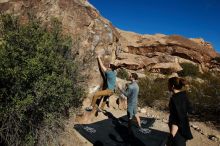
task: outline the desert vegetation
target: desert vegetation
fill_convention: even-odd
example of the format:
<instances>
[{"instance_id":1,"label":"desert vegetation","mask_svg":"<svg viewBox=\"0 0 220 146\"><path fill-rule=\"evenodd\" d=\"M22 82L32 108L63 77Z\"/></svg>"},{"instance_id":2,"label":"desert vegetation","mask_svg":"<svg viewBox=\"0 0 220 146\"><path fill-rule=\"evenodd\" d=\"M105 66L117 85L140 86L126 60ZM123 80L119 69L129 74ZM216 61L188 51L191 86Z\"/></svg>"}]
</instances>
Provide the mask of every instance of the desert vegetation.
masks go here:
<instances>
[{"instance_id":1,"label":"desert vegetation","mask_svg":"<svg viewBox=\"0 0 220 146\"><path fill-rule=\"evenodd\" d=\"M182 71L178 72L178 75L184 77L188 76L195 77L200 75L199 68L199 67L193 64L189 63L182 63L180 64L183 69Z\"/></svg>"},{"instance_id":2,"label":"desert vegetation","mask_svg":"<svg viewBox=\"0 0 220 146\"><path fill-rule=\"evenodd\" d=\"M219 76L220 74L217 72L206 72L202 74L199 71L198 67L194 65L191 64L191 65L187 63L183 65L183 71L179 74L188 81L189 85L188 90L187 88L187 93L191 102L193 106L194 112L199 118L197 119L201 120L218 122L220 121L218 113L220 112L220 81ZM140 79L139 83L140 89L139 102L140 100L140 106L150 106L158 109L167 110L169 98L171 95L168 90L167 86L168 82L168 78L167 77L163 78L152 79L148 73L146 78Z\"/></svg>"},{"instance_id":3,"label":"desert vegetation","mask_svg":"<svg viewBox=\"0 0 220 146\"><path fill-rule=\"evenodd\" d=\"M215 61L218 63L220 63L220 57L216 57L212 60Z\"/></svg>"},{"instance_id":4,"label":"desert vegetation","mask_svg":"<svg viewBox=\"0 0 220 146\"><path fill-rule=\"evenodd\" d=\"M121 68L117 71L117 77L121 78L122 79L126 79L124 80L128 79L129 75L127 71L125 70L127 69Z\"/></svg>"},{"instance_id":5,"label":"desert vegetation","mask_svg":"<svg viewBox=\"0 0 220 146\"><path fill-rule=\"evenodd\" d=\"M62 120L69 115L69 109L78 108L81 104L81 97L83 96L84 92L83 88L78 84L78 81L81 77L78 72L78 66L70 50L72 45L71 38L62 34L61 24L55 19L51 20L50 27L44 27L39 20L30 17L29 22L25 24L21 24L16 17L9 15L1 15L0 20L0 140L2 145L34 145L39 142L39 135L43 133L45 138L50 137L50 134L55 134L57 129L62 129Z\"/></svg>"}]
</instances>

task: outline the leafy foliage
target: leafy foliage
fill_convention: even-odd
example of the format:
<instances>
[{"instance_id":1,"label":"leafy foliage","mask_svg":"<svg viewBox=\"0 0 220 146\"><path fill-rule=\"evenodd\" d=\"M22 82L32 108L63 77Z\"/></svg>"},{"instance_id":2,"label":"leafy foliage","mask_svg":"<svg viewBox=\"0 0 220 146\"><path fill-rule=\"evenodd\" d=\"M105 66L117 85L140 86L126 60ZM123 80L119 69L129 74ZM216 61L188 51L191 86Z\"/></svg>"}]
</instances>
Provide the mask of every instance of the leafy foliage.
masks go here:
<instances>
[{"instance_id":1,"label":"leafy foliage","mask_svg":"<svg viewBox=\"0 0 220 146\"><path fill-rule=\"evenodd\" d=\"M215 74L209 72L205 72L201 77L202 81L192 80L190 83L190 90L189 95L194 106L194 108L197 113L204 114L206 115L206 117L210 116L214 116L218 117L218 115L220 111L220 84L219 73L215 73ZM219 117L218 120L220 120Z\"/></svg>"},{"instance_id":2,"label":"leafy foliage","mask_svg":"<svg viewBox=\"0 0 220 146\"><path fill-rule=\"evenodd\" d=\"M191 102L193 106L194 112L198 114L200 120L207 120L215 122L220 122L219 114L220 110L220 78L219 80L220 73L207 72L195 77L186 77L186 79L189 83L189 87L186 88L188 88L187 93ZM154 80L148 77L141 79L139 81L140 90L139 97L139 102L140 106L149 106L160 109L165 110L167 109L169 98L171 95L168 91L167 84L168 78L167 78L162 79L158 78Z\"/></svg>"},{"instance_id":3,"label":"leafy foliage","mask_svg":"<svg viewBox=\"0 0 220 146\"><path fill-rule=\"evenodd\" d=\"M71 38L63 35L61 32L61 24L56 19L52 20L50 28L42 27L40 22L34 19L23 25L19 24L18 19L10 15L1 15L0 22L0 138L6 145L32 145L37 142L37 131L40 126L50 124L57 119L65 115L68 115L68 109L72 107L76 108L80 106L82 96L84 91L78 84L79 76L77 64L74 61L74 57L71 53Z\"/></svg>"},{"instance_id":4,"label":"leafy foliage","mask_svg":"<svg viewBox=\"0 0 220 146\"><path fill-rule=\"evenodd\" d=\"M145 106L147 105L153 107L165 109L167 108L167 106L166 104L169 99L168 93L167 83L167 79L160 78L153 80L152 80L147 77L140 79L139 82L140 91L139 96L139 102L141 106ZM158 106L159 101L162 105L162 103L166 102L164 106L165 107L156 107L157 104Z\"/></svg>"},{"instance_id":5,"label":"leafy foliage","mask_svg":"<svg viewBox=\"0 0 220 146\"><path fill-rule=\"evenodd\" d=\"M180 64L183 69L183 70L178 73L180 77L181 76L183 77L188 76L198 76L200 74L198 66L194 65L190 63L182 63Z\"/></svg>"},{"instance_id":6,"label":"leafy foliage","mask_svg":"<svg viewBox=\"0 0 220 146\"><path fill-rule=\"evenodd\" d=\"M129 75L127 71L125 70L127 69L122 68L118 70L117 75L119 78L124 79L128 79Z\"/></svg>"},{"instance_id":7,"label":"leafy foliage","mask_svg":"<svg viewBox=\"0 0 220 146\"><path fill-rule=\"evenodd\" d=\"M220 57L214 57L216 58L212 59L218 63L220 63Z\"/></svg>"}]
</instances>

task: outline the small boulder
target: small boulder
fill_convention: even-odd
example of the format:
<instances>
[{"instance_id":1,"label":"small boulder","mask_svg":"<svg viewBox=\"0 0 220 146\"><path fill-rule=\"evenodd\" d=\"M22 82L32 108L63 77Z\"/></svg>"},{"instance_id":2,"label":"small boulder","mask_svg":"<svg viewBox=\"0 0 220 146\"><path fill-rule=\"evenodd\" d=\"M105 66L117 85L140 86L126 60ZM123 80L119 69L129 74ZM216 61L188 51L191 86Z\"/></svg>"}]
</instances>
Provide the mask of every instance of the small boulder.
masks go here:
<instances>
[{"instance_id":1,"label":"small boulder","mask_svg":"<svg viewBox=\"0 0 220 146\"><path fill-rule=\"evenodd\" d=\"M215 135L210 135L207 137L211 140L215 141L219 141L218 137Z\"/></svg>"},{"instance_id":2,"label":"small boulder","mask_svg":"<svg viewBox=\"0 0 220 146\"><path fill-rule=\"evenodd\" d=\"M141 112L139 113L146 114L146 112L147 112L145 108L143 108L139 111Z\"/></svg>"}]
</instances>

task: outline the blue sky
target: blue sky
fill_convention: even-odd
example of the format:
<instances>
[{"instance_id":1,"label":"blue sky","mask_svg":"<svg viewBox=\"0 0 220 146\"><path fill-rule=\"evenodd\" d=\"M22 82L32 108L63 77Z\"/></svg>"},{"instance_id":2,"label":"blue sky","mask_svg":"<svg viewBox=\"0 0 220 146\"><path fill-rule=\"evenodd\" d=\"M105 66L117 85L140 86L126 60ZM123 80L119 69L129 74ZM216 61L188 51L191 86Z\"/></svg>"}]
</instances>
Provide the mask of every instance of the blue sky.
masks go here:
<instances>
[{"instance_id":1,"label":"blue sky","mask_svg":"<svg viewBox=\"0 0 220 146\"><path fill-rule=\"evenodd\" d=\"M113 25L121 29L135 32L143 34L151 34L160 33L169 35L170 34L177 34L182 35L189 38L203 38L207 41L211 43L214 47L216 51L220 52L220 0L89 0L90 3L98 9L102 16L103 16L112 22Z\"/></svg>"}]
</instances>

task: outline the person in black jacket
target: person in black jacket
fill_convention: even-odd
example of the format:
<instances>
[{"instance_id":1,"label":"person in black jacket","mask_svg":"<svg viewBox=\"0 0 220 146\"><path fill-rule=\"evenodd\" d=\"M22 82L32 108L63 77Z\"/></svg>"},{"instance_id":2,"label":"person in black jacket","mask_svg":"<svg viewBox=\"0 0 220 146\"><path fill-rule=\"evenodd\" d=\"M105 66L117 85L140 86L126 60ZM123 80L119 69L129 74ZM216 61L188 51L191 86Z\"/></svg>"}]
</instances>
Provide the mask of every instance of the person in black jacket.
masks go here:
<instances>
[{"instance_id":1,"label":"person in black jacket","mask_svg":"<svg viewBox=\"0 0 220 146\"><path fill-rule=\"evenodd\" d=\"M169 79L168 84L168 88L173 94L171 98L170 99L169 106L170 112L169 119L169 123L168 123L170 130L170 135L167 146L186 146L186 141L192 139L193 137L191 132L190 129L188 117L188 113L191 113L192 111L191 105L189 101L187 96L186 91L183 90L183 88L186 84L186 82L184 79L176 77L173 77Z\"/></svg>"}]
</instances>

